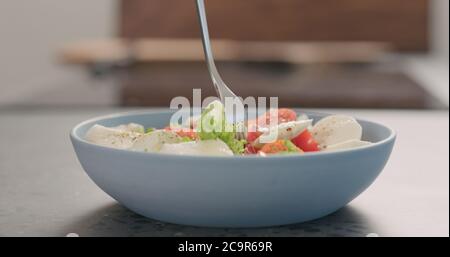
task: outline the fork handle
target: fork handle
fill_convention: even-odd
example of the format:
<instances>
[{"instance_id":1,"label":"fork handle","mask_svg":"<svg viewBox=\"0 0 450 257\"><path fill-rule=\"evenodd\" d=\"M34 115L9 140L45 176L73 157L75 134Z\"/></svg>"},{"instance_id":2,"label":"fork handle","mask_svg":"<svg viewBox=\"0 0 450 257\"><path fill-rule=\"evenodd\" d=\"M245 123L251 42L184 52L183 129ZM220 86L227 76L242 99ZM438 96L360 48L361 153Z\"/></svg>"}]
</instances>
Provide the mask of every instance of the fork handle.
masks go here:
<instances>
[{"instance_id":1,"label":"fork handle","mask_svg":"<svg viewBox=\"0 0 450 257\"><path fill-rule=\"evenodd\" d=\"M235 97L234 93L232 93L230 89L226 86L217 70L214 60L213 52L212 52L210 39L209 35L208 26L205 8L204 0L196 0L197 6L198 15L201 27L202 41L208 69L215 88L217 93L223 102L224 102L225 97Z\"/></svg>"}]
</instances>

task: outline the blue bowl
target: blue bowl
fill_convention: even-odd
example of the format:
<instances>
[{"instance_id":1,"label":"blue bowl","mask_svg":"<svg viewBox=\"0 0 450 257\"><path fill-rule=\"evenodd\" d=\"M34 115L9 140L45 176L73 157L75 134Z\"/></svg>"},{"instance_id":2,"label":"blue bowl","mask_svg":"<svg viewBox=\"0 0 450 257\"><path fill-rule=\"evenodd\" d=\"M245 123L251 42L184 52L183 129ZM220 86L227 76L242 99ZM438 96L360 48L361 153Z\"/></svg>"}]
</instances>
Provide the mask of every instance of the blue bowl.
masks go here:
<instances>
[{"instance_id":1,"label":"blue bowl","mask_svg":"<svg viewBox=\"0 0 450 257\"><path fill-rule=\"evenodd\" d=\"M71 139L78 158L89 177L105 192L132 211L147 217L167 222L188 225L215 227L258 227L291 224L319 218L334 212L346 205L371 185L387 163L395 141L394 131L382 125L370 121L358 120L363 128L363 139L375 143L370 146L336 152L309 153L302 155L286 155L262 157L250 156L216 157L163 155L108 148L92 144L84 140L84 136L88 129L95 124L110 126L133 122L149 127L165 127L170 120L171 112L147 113L143 111L94 118L78 125L71 131ZM306 113L316 121L328 114Z\"/></svg>"}]
</instances>

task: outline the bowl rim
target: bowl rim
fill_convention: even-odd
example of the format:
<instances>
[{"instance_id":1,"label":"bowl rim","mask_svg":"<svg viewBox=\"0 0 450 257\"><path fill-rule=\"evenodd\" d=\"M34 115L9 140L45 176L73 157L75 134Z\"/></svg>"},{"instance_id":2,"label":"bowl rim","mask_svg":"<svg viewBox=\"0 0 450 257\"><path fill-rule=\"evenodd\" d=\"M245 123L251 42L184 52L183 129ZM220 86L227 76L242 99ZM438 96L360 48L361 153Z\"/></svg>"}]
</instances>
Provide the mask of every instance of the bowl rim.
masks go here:
<instances>
[{"instance_id":1,"label":"bowl rim","mask_svg":"<svg viewBox=\"0 0 450 257\"><path fill-rule=\"evenodd\" d=\"M70 138L72 141L76 141L84 145L95 148L99 150L128 154L132 154L138 156L155 157L165 159L201 159L199 160L205 159L210 160L214 159L225 160L231 160L235 159L240 160L249 160L256 159L260 160L283 159L293 159L316 158L322 156L335 156L348 154L372 149L388 143L395 140L397 136L396 131L389 126L368 120L359 118L352 116L358 121L375 124L383 127L390 131L389 136L384 139L366 146L336 151L309 152L299 155L268 155L264 157L256 155L244 155L222 156L207 156L185 155L168 154L133 151L126 149L119 149L98 145L87 141L78 135L77 131L82 127L90 123L103 120L135 115L152 114L169 114L174 112L174 110L157 110L153 111L145 110L138 110L136 111L129 111L97 116L86 120L79 123L73 127L70 133ZM306 114L327 115L333 115L325 112L305 111Z\"/></svg>"}]
</instances>

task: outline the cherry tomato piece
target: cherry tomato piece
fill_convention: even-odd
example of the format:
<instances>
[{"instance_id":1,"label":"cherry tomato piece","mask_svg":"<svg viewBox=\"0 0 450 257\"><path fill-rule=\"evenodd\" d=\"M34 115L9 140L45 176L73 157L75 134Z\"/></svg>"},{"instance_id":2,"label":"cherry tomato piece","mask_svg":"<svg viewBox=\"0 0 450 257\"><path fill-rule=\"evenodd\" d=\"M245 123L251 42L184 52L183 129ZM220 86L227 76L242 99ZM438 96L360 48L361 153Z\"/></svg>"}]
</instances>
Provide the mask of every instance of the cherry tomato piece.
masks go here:
<instances>
[{"instance_id":1,"label":"cherry tomato piece","mask_svg":"<svg viewBox=\"0 0 450 257\"><path fill-rule=\"evenodd\" d=\"M257 154L258 150L253 146L254 145L248 144L245 149L244 154L250 155L253 154Z\"/></svg>"},{"instance_id":2,"label":"cherry tomato piece","mask_svg":"<svg viewBox=\"0 0 450 257\"><path fill-rule=\"evenodd\" d=\"M290 109L284 108L279 108L281 109L277 109L271 110L262 115L258 118L258 124L261 126L266 126L270 125L273 120L274 123L275 118L278 117L278 124L285 123L290 121L294 121L297 119L297 115L295 111Z\"/></svg>"},{"instance_id":3,"label":"cherry tomato piece","mask_svg":"<svg viewBox=\"0 0 450 257\"><path fill-rule=\"evenodd\" d=\"M278 140L272 143L268 143L263 146L260 151L268 154L272 154L280 152L284 152L288 151L288 147L285 145L284 140Z\"/></svg>"},{"instance_id":4,"label":"cherry tomato piece","mask_svg":"<svg viewBox=\"0 0 450 257\"><path fill-rule=\"evenodd\" d=\"M306 152L313 152L318 151L320 150L318 144L314 139L311 133L307 130L306 130L292 140L291 140L295 145L301 149Z\"/></svg>"},{"instance_id":5,"label":"cherry tomato piece","mask_svg":"<svg viewBox=\"0 0 450 257\"><path fill-rule=\"evenodd\" d=\"M176 133L179 136L185 138L183 137L187 137L193 140L197 139L197 133L192 129L188 129L184 128L184 129L179 128L175 128L173 129L169 126L167 127L165 127L164 130L168 131L172 131Z\"/></svg>"}]
</instances>

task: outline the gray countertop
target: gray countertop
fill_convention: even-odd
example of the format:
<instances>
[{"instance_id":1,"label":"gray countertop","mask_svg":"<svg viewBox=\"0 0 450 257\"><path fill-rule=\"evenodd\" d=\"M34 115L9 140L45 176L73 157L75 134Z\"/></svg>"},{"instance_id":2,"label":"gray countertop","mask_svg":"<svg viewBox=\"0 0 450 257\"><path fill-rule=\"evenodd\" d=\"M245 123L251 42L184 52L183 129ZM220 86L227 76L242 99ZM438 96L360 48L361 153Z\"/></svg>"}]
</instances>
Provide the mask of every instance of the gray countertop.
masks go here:
<instances>
[{"instance_id":1,"label":"gray countertop","mask_svg":"<svg viewBox=\"0 0 450 257\"><path fill-rule=\"evenodd\" d=\"M169 224L144 218L127 210L95 186L81 168L72 149L68 135L70 130L76 123L94 116L120 111L124 109L38 110L11 110L0 110L0 236L65 236L72 233L82 236L364 236L368 235L391 236L449 236L449 115L447 111L436 112L414 111L373 111L351 110L342 111L324 110L328 112L342 112L384 123L398 131L398 140L390 160L384 171L371 187L346 207L327 217L310 222L286 226L256 229L216 229L191 227Z\"/></svg>"}]
</instances>

